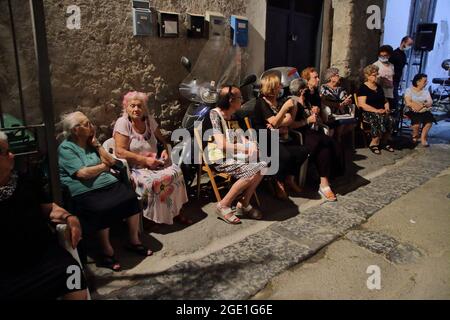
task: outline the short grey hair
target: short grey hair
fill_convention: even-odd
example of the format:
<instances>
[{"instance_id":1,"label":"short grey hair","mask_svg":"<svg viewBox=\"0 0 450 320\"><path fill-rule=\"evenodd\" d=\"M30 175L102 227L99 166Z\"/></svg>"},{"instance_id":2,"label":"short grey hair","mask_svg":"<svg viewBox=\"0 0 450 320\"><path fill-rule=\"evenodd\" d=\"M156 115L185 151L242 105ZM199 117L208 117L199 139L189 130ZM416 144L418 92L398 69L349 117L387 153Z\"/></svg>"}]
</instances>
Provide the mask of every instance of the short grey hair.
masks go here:
<instances>
[{"instance_id":1,"label":"short grey hair","mask_svg":"<svg viewBox=\"0 0 450 320\"><path fill-rule=\"evenodd\" d=\"M329 83L330 82L332 77L338 75L339 75L340 71L338 68L330 68L326 70L324 74L324 79L325 83Z\"/></svg>"},{"instance_id":2,"label":"short grey hair","mask_svg":"<svg viewBox=\"0 0 450 320\"><path fill-rule=\"evenodd\" d=\"M307 88L307 81L301 78L299 78L291 81L289 88L291 95L297 96L301 90Z\"/></svg>"},{"instance_id":3,"label":"short grey hair","mask_svg":"<svg viewBox=\"0 0 450 320\"><path fill-rule=\"evenodd\" d=\"M7 133L5 133L2 131L0 131L0 141L7 142L8 142L8 138L6 134Z\"/></svg>"},{"instance_id":4,"label":"short grey hair","mask_svg":"<svg viewBox=\"0 0 450 320\"><path fill-rule=\"evenodd\" d=\"M66 114L61 117L61 123L63 131L63 134L64 138L68 138L72 135L73 131L74 128L80 124L80 118L85 117L87 117L81 112L77 111L72 113Z\"/></svg>"}]
</instances>

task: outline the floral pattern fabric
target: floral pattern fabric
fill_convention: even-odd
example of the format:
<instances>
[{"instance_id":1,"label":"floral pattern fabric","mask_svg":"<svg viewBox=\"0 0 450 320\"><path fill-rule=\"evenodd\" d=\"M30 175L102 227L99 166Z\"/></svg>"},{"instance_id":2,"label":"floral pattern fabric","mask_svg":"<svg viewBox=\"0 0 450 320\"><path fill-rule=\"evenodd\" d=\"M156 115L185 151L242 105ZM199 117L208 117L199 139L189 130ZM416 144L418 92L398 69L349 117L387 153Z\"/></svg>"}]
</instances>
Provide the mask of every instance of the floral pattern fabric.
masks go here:
<instances>
[{"instance_id":1,"label":"floral pattern fabric","mask_svg":"<svg viewBox=\"0 0 450 320\"><path fill-rule=\"evenodd\" d=\"M161 170L152 170L135 166L131 168L131 177L136 187L135 191L143 203L143 213L144 217L159 224L163 224L172 225L174 217L178 216L184 204L188 202L188 198L184 178L181 169L175 164ZM151 157L156 157L157 153L157 145L154 133L158 126L155 120L150 116L146 122L146 132L140 134L134 130L128 118L124 117L118 120L115 127L114 131L130 138L130 151L140 155Z\"/></svg>"}]
</instances>

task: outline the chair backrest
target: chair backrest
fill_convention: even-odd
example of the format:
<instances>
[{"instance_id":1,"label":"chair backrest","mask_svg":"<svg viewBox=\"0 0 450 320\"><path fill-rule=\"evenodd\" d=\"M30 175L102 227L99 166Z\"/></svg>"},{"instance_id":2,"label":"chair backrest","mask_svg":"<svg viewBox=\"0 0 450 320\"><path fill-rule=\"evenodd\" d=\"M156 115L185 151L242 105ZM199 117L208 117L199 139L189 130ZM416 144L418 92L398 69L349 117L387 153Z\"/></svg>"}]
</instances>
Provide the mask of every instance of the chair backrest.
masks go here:
<instances>
[{"instance_id":1,"label":"chair backrest","mask_svg":"<svg viewBox=\"0 0 450 320\"><path fill-rule=\"evenodd\" d=\"M111 138L107 140L103 143L103 148L108 152L113 155L115 155L115 142L114 138Z\"/></svg>"},{"instance_id":2,"label":"chair backrest","mask_svg":"<svg viewBox=\"0 0 450 320\"><path fill-rule=\"evenodd\" d=\"M207 160L206 162L205 156L203 150L203 142L201 134L200 135L199 129L195 127L194 130L193 128L195 138L199 148L199 160L200 160L207 165Z\"/></svg>"},{"instance_id":3,"label":"chair backrest","mask_svg":"<svg viewBox=\"0 0 450 320\"><path fill-rule=\"evenodd\" d=\"M360 107L358 99L358 96L355 92L354 96L355 104L359 109Z\"/></svg>"}]
</instances>

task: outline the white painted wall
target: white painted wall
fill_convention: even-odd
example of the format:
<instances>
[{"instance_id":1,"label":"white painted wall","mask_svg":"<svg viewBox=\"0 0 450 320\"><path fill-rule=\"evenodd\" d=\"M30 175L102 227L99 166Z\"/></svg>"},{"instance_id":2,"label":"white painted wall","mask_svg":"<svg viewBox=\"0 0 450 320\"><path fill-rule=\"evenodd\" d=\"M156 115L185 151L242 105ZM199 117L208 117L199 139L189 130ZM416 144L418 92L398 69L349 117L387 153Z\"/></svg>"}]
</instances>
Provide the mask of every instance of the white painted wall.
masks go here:
<instances>
[{"instance_id":1,"label":"white painted wall","mask_svg":"<svg viewBox=\"0 0 450 320\"><path fill-rule=\"evenodd\" d=\"M407 35L408 26L410 15L411 0L387 0L386 9L386 14L384 24L384 31L383 44L390 45L395 49L399 47L402 38Z\"/></svg>"},{"instance_id":2,"label":"white painted wall","mask_svg":"<svg viewBox=\"0 0 450 320\"><path fill-rule=\"evenodd\" d=\"M434 22L438 24L438 28L436 38L435 46L433 51L429 53L428 58L427 66L425 71L428 75L430 84L433 78L443 78L448 77L448 72L444 71L441 67L442 62L446 59L450 59L450 21L449 17L450 9L450 0L438 0Z\"/></svg>"}]
</instances>

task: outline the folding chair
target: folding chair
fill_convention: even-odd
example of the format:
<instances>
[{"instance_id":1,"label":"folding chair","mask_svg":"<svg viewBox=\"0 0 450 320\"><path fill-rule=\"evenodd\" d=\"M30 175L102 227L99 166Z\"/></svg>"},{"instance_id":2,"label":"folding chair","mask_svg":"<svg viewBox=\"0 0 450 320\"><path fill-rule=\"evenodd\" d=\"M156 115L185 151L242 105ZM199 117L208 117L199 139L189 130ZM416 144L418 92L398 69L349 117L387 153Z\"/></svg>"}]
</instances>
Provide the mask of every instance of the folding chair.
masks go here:
<instances>
[{"instance_id":1,"label":"folding chair","mask_svg":"<svg viewBox=\"0 0 450 320\"><path fill-rule=\"evenodd\" d=\"M201 177L204 171L207 173L213 189L217 202L221 202L222 198L219 191L219 189L225 188L222 186L219 187L216 181L216 177L219 177L225 180L224 182L227 184L231 183L232 179L231 175L224 173L217 173L212 170L208 164L206 157L203 150L203 144L201 135L198 128L194 128L194 133L199 149L201 159L198 159L202 162L199 166L197 177L197 193L198 199L200 198L201 184Z\"/></svg>"}]
</instances>

